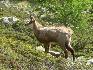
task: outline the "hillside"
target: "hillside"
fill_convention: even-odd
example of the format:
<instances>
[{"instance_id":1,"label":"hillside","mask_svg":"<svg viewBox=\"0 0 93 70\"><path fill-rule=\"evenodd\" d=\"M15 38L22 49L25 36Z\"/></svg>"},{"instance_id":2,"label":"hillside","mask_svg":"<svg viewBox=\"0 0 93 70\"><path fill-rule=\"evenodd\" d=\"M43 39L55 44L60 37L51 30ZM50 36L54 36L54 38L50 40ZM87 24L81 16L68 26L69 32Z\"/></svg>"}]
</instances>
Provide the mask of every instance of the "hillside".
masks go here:
<instances>
[{"instance_id":1,"label":"hillside","mask_svg":"<svg viewBox=\"0 0 93 70\"><path fill-rule=\"evenodd\" d=\"M85 5L81 5L80 9L76 10L75 7L76 7L75 5L73 10L68 8L70 5L72 6L69 2L63 3L68 5L68 7L64 6L61 9L61 6L59 2L59 0L58 1L54 0L51 0L54 2L38 0L32 0L34 1L28 0L24 1L24 0L21 1L15 0L16 1L8 0L3 1L0 1L0 70L92 70L93 68L93 62L92 64L88 64L88 60L93 58L93 28L92 22L89 21L92 20L93 17L91 13L83 14L83 15L79 12L84 9L82 8L89 9L90 9L90 7ZM74 33L72 37L72 45L76 52L75 53L76 60L73 62L71 58L72 57L70 54L68 59L64 59L64 56L56 58L49 54L46 54L42 51L36 50L37 47L42 46L42 44L38 42L34 35L32 30L30 26L25 26L25 25L29 20L29 15L30 13L35 16L40 23L45 26L54 25L62 25L69 26L73 29ZM53 44L54 47L50 47L52 48L50 49L58 52L63 51L59 48L57 44ZM6 20L8 19L5 19L5 23L4 21L4 17L13 17L18 19L19 20L13 22L13 18L9 20L12 22L7 22ZM86 3L92 0L85 0L85 4ZM76 0L73 2L73 6L75 2L76 5ZM68 9L64 12L64 9L66 8ZM67 17L63 15L69 15L69 16ZM77 1L78 5L80 4ZM73 13L70 12L73 11ZM67 21L65 20L68 19ZM55 6L54 8L54 4ZM61 13L62 11L63 13ZM66 14L67 12L68 14ZM72 18L70 19L68 18ZM51 6L48 6L49 5ZM47 11L49 12L46 12ZM70 15L69 14L72 14ZM77 16L74 16L75 15ZM73 21L72 19L73 18Z\"/></svg>"}]
</instances>

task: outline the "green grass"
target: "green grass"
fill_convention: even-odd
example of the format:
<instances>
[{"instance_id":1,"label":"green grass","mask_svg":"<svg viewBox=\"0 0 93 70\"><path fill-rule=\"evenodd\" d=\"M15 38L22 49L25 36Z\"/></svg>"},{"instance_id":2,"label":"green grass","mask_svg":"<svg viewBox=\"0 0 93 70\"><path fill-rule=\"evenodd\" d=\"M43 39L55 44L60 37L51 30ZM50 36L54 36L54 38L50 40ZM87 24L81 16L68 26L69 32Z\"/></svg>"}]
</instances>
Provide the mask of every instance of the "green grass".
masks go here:
<instances>
[{"instance_id":1,"label":"green grass","mask_svg":"<svg viewBox=\"0 0 93 70\"><path fill-rule=\"evenodd\" d=\"M0 70L91 70L93 69L93 65L86 65L87 61L87 59L89 59L93 57L93 50L92 48L93 44L88 44L84 46L83 46L84 48L82 49L82 41L86 41L83 39L88 39L87 36L89 36L89 39L90 37L92 42L92 32L90 29L90 35L87 35L88 34L84 33L86 35L81 34L79 34L81 38L79 43L81 43L78 45L79 38L80 37L76 36L78 32L77 30L73 36L73 45L76 51L76 58L83 56L85 58L78 59L74 62L70 59L65 59L62 57L56 58L50 55L51 54L46 54L43 52L37 51L35 48L39 45L41 45L37 40L34 35L30 27L23 24L25 24L24 20L30 15L25 12L27 10L34 9L34 7L29 6L33 3L30 4L28 1L21 1L13 2L15 1L11 2L11 6L9 7L4 6L6 5L0 5L0 12L0 18L6 16L16 16L19 20L16 24L10 25L4 25L0 19ZM61 51L57 44L52 46L58 46L56 47L51 48L56 51ZM35 9L37 8L38 10L38 8L36 5ZM87 42L87 43L91 43L89 42ZM39 11L34 11L37 12ZM40 4L36 4L38 5ZM17 8L18 6L18 10ZM15 6L17 7L14 7ZM90 41L90 38L89 40Z\"/></svg>"}]
</instances>

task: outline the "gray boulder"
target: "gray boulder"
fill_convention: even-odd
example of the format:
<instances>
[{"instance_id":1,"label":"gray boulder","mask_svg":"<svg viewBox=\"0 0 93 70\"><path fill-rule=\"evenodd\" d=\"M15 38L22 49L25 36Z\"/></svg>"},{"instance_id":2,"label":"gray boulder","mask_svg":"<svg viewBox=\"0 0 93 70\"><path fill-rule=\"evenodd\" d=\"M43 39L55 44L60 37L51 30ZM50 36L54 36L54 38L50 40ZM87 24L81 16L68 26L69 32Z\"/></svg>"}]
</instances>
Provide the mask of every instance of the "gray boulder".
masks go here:
<instances>
[{"instance_id":1,"label":"gray boulder","mask_svg":"<svg viewBox=\"0 0 93 70\"><path fill-rule=\"evenodd\" d=\"M15 17L11 16L12 17L3 17L1 18L2 22L2 23L7 24L12 24L16 23L19 19Z\"/></svg>"},{"instance_id":2,"label":"gray boulder","mask_svg":"<svg viewBox=\"0 0 93 70\"><path fill-rule=\"evenodd\" d=\"M89 59L89 61L88 59L86 65L88 65L93 64L93 59Z\"/></svg>"}]
</instances>

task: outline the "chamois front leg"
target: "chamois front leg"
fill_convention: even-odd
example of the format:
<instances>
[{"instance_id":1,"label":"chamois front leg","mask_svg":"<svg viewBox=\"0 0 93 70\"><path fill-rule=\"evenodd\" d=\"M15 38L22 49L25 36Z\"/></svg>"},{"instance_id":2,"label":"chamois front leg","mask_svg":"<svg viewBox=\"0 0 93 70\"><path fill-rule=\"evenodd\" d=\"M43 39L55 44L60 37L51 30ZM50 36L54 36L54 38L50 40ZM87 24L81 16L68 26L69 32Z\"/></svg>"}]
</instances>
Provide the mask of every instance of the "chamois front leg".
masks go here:
<instances>
[{"instance_id":1,"label":"chamois front leg","mask_svg":"<svg viewBox=\"0 0 93 70\"><path fill-rule=\"evenodd\" d=\"M65 55L66 60L68 57L68 50L66 48L64 43L60 44L60 46L63 50Z\"/></svg>"},{"instance_id":2,"label":"chamois front leg","mask_svg":"<svg viewBox=\"0 0 93 70\"><path fill-rule=\"evenodd\" d=\"M48 53L49 51L49 49L50 43L44 43L45 53Z\"/></svg>"}]
</instances>

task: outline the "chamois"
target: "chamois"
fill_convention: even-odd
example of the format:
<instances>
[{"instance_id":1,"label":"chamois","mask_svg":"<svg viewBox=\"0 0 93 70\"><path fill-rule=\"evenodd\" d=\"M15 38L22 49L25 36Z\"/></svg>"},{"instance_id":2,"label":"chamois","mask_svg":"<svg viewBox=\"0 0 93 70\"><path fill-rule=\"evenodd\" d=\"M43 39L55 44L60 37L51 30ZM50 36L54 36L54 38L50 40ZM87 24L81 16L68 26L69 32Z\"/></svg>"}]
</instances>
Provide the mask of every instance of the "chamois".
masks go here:
<instances>
[{"instance_id":1,"label":"chamois","mask_svg":"<svg viewBox=\"0 0 93 70\"><path fill-rule=\"evenodd\" d=\"M65 58L68 58L68 51L70 51L73 57L73 62L75 59L74 50L71 46L71 35L73 34L73 30L72 32L71 28L63 26L58 26L60 27L55 26L47 27L43 26L37 22L33 16L30 16L30 22L27 24L26 25L32 24L33 28L34 35L35 35L38 41L44 44L45 52L48 53L49 51L50 44L51 42L55 42L58 43L63 50L65 55Z\"/></svg>"}]
</instances>

